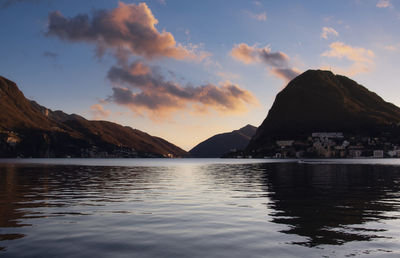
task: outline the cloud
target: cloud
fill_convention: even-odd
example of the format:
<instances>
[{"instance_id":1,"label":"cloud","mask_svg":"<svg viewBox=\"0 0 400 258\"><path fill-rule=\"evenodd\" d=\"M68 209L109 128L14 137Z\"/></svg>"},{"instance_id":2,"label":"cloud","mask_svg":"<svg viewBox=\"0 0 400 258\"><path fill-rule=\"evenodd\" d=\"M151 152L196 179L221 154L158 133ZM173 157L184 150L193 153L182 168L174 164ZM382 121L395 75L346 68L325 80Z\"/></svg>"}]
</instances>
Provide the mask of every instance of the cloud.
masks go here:
<instances>
[{"instance_id":1,"label":"cloud","mask_svg":"<svg viewBox=\"0 0 400 258\"><path fill-rule=\"evenodd\" d=\"M269 65L276 67L285 66L288 64L289 58L285 53L279 51L277 52L271 52L271 50L268 46L263 48L258 48L255 46L250 46L244 43L242 43L235 46L231 51L231 55L236 59L246 64L254 63L259 62L263 62Z\"/></svg>"},{"instance_id":2,"label":"cloud","mask_svg":"<svg viewBox=\"0 0 400 258\"><path fill-rule=\"evenodd\" d=\"M139 61L137 61L128 66L113 66L108 73L108 78L113 84L113 94L107 100L111 102L130 107L135 113L140 114L148 112L154 117L161 117L169 114L174 111L193 108L197 111L215 110L221 113L234 113L246 111L249 105L257 105L258 101L252 93L228 81L222 83L218 86L210 83L204 85L196 86L187 85L183 86L175 82L166 80L157 68L152 68L148 67ZM149 70L145 73L142 72L145 66Z\"/></svg>"},{"instance_id":3,"label":"cloud","mask_svg":"<svg viewBox=\"0 0 400 258\"><path fill-rule=\"evenodd\" d=\"M339 34L336 30L330 27L323 27L322 32L320 36L320 37L324 39L328 39L329 34L330 35L334 36L338 36Z\"/></svg>"},{"instance_id":4,"label":"cloud","mask_svg":"<svg viewBox=\"0 0 400 258\"><path fill-rule=\"evenodd\" d=\"M253 19L260 21L266 21L267 19L267 17L266 12L259 13L259 14L248 11L245 11L245 13L251 17Z\"/></svg>"},{"instance_id":5,"label":"cloud","mask_svg":"<svg viewBox=\"0 0 400 258\"><path fill-rule=\"evenodd\" d=\"M300 73L295 69L290 67L289 63L290 59L285 53L279 51L277 52L272 52L270 48L267 46L263 48L258 48L255 46L250 46L244 43L242 43L234 46L231 52L231 56L236 59L246 64L255 63L263 63L271 68L271 73L276 76L283 79L288 80L292 79Z\"/></svg>"},{"instance_id":6,"label":"cloud","mask_svg":"<svg viewBox=\"0 0 400 258\"><path fill-rule=\"evenodd\" d=\"M293 68L272 68L270 72L275 76L284 80L288 80L288 81L294 78L300 74L300 73L297 69Z\"/></svg>"},{"instance_id":7,"label":"cloud","mask_svg":"<svg viewBox=\"0 0 400 258\"><path fill-rule=\"evenodd\" d=\"M103 106L100 104L95 104L90 107L90 111L94 119L97 120L104 119L110 116L111 112L109 110L105 110Z\"/></svg>"},{"instance_id":8,"label":"cloud","mask_svg":"<svg viewBox=\"0 0 400 258\"><path fill-rule=\"evenodd\" d=\"M126 62L130 55L140 56L149 60L153 59L166 57L180 60L183 59L200 59L205 57L205 53L197 53L193 48L189 48L177 43L171 33L165 31L159 32L156 27L158 21L154 16L146 3L132 4L126 4L120 1L117 8L110 10L97 10L91 17L86 14L80 14L72 18L64 17L60 11L54 11L49 14L48 21L48 29L46 35L56 37L62 40L73 42L84 42L96 45L96 52L98 56L102 56L107 50L112 50L119 61Z\"/></svg>"},{"instance_id":9,"label":"cloud","mask_svg":"<svg viewBox=\"0 0 400 258\"><path fill-rule=\"evenodd\" d=\"M397 51L398 49L398 47L394 45L388 45L384 46L384 49L390 51Z\"/></svg>"},{"instance_id":10,"label":"cloud","mask_svg":"<svg viewBox=\"0 0 400 258\"><path fill-rule=\"evenodd\" d=\"M49 58L54 59L58 57L58 54L53 52L48 51L44 51L42 55L45 57Z\"/></svg>"},{"instance_id":11,"label":"cloud","mask_svg":"<svg viewBox=\"0 0 400 258\"><path fill-rule=\"evenodd\" d=\"M379 0L376 5L376 7L381 8L389 8L393 6L391 5L390 0Z\"/></svg>"},{"instance_id":12,"label":"cloud","mask_svg":"<svg viewBox=\"0 0 400 258\"><path fill-rule=\"evenodd\" d=\"M238 60L246 64L255 63L255 62L259 62L259 58L257 54L257 50L256 48L252 46L248 46L247 44L243 43L235 45L235 46L231 51L231 56L237 60Z\"/></svg>"},{"instance_id":13,"label":"cloud","mask_svg":"<svg viewBox=\"0 0 400 258\"><path fill-rule=\"evenodd\" d=\"M221 71L217 71L219 72L216 72L216 76L217 75L222 78L225 79L235 79L239 78L239 75L235 73L225 72Z\"/></svg>"},{"instance_id":14,"label":"cloud","mask_svg":"<svg viewBox=\"0 0 400 258\"><path fill-rule=\"evenodd\" d=\"M373 59L375 55L371 50L360 47L353 47L342 42L335 42L330 44L330 50L323 52L322 56L333 58L341 59L345 58L353 63L346 69L336 69L346 74L350 75L354 75L363 72L367 72L370 70L374 63Z\"/></svg>"}]
</instances>

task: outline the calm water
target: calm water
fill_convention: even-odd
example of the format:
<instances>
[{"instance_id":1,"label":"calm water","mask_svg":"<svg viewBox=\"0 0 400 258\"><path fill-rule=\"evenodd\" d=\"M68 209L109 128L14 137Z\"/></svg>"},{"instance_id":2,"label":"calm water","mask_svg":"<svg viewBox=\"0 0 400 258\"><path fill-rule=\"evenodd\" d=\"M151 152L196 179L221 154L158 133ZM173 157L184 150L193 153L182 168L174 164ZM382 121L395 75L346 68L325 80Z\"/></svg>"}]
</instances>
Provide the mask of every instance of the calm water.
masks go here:
<instances>
[{"instance_id":1,"label":"calm water","mask_svg":"<svg viewBox=\"0 0 400 258\"><path fill-rule=\"evenodd\" d=\"M9 257L232 257L302 257L341 256L400 257L400 160L395 160L313 160L302 162L290 161L246 160L222 160L192 159L102 160L72 159L32 160L0 160L0 256Z\"/></svg>"}]
</instances>

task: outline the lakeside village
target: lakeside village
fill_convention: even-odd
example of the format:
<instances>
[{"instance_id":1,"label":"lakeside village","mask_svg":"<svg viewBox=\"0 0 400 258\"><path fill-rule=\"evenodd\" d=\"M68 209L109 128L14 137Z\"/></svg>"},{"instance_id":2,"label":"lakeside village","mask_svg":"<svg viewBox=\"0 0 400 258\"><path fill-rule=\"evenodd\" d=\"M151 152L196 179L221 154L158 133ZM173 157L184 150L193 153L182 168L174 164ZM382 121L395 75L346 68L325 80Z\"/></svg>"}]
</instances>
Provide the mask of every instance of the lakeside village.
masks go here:
<instances>
[{"instance_id":1,"label":"lakeside village","mask_svg":"<svg viewBox=\"0 0 400 258\"><path fill-rule=\"evenodd\" d=\"M78 148L71 154L61 154L57 155L51 150L50 137L45 133L38 136L43 138L45 143L39 144L36 147L41 150L37 150L40 154L39 156L47 158L61 157L65 158L69 158L73 157L78 158L174 158L174 155L170 153L164 154L158 154L147 152L140 152L130 147L125 147L121 145L113 147L107 146L102 148L95 145ZM10 154L10 157L27 158L32 158L32 156L17 155L18 151L19 144L21 143L22 139L18 133L11 131L0 130L0 157L2 153L6 153Z\"/></svg>"},{"instance_id":2,"label":"lakeside village","mask_svg":"<svg viewBox=\"0 0 400 258\"><path fill-rule=\"evenodd\" d=\"M266 156L263 158L400 158L400 145L391 143L386 137L363 137L359 136L345 137L342 132L314 132L306 140L280 140L276 141L273 150L274 155L270 157ZM225 156L240 158L252 158L252 156L246 156L242 153L234 150Z\"/></svg>"}]
</instances>

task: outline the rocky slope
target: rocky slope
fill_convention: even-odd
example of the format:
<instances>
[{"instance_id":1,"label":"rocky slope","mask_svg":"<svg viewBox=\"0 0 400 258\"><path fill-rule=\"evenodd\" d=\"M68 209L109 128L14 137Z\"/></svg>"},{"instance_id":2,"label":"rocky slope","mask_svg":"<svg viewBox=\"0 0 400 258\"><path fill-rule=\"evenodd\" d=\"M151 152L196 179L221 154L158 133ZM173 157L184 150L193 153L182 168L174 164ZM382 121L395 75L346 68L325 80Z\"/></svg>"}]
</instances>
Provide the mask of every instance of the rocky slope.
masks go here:
<instances>
[{"instance_id":1,"label":"rocky slope","mask_svg":"<svg viewBox=\"0 0 400 258\"><path fill-rule=\"evenodd\" d=\"M14 82L0 76L0 157L117 157L162 157L171 156L178 157L187 156L187 152L161 138L152 136L144 132L129 127L106 121L90 121L76 114L69 115L61 111L53 111L25 98Z\"/></svg>"},{"instance_id":2,"label":"rocky slope","mask_svg":"<svg viewBox=\"0 0 400 258\"><path fill-rule=\"evenodd\" d=\"M385 101L375 93L371 91L354 81L344 76L336 75L329 71L313 70L308 70L291 81L277 96L267 116L248 145L247 153L267 153L273 143L277 140L289 140L305 139L315 132L342 132L346 135L378 136L385 134L391 135L393 141L397 141L400 118L400 108L391 103Z\"/></svg>"}]
</instances>

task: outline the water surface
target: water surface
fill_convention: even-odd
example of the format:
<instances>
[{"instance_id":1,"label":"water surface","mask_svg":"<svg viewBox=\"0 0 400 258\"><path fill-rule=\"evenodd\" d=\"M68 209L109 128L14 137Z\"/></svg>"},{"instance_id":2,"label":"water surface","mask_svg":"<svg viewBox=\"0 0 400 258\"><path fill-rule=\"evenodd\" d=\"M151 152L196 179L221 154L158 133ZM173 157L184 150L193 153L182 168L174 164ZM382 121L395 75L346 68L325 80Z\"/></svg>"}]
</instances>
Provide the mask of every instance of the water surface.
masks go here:
<instances>
[{"instance_id":1,"label":"water surface","mask_svg":"<svg viewBox=\"0 0 400 258\"><path fill-rule=\"evenodd\" d=\"M300 257L343 256L396 257L400 256L400 162L396 160L280 160L160 159L128 159L114 160L92 159L29 159L25 160L0 160L0 256L9 257L222 257Z\"/></svg>"}]
</instances>

